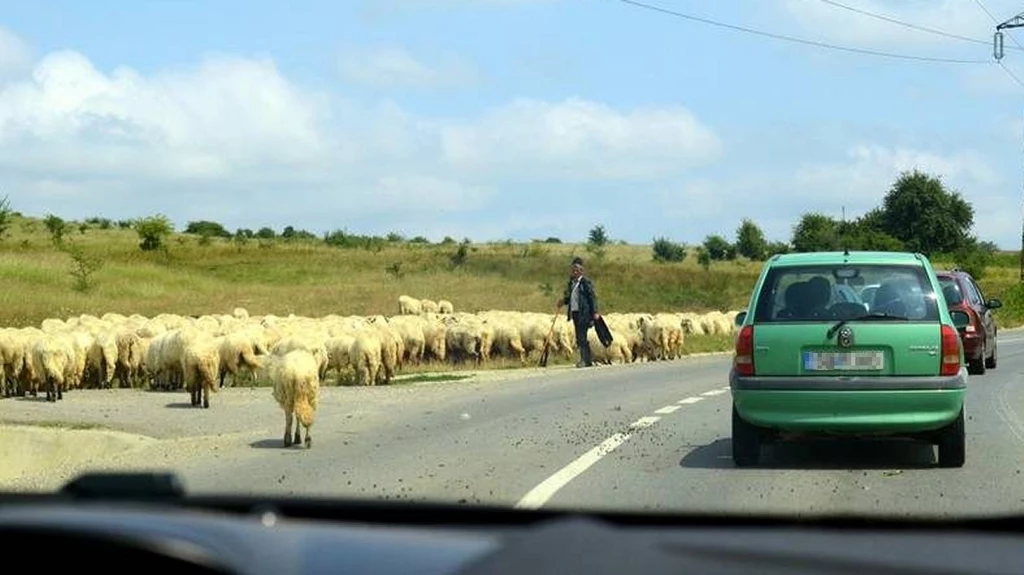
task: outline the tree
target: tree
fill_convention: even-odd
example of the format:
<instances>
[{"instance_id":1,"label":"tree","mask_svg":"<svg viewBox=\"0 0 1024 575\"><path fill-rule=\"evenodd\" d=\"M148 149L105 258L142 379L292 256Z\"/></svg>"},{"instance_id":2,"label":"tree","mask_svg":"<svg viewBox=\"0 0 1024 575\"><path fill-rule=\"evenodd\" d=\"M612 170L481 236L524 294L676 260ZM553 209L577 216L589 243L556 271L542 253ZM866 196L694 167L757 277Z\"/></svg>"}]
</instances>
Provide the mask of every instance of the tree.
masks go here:
<instances>
[{"instance_id":1,"label":"tree","mask_svg":"<svg viewBox=\"0 0 1024 575\"><path fill-rule=\"evenodd\" d=\"M68 230L68 224L61 218L53 214L48 214L43 221L44 225L51 235L51 239L54 244L59 247L63 245L64 237Z\"/></svg>"},{"instance_id":2,"label":"tree","mask_svg":"<svg viewBox=\"0 0 1024 575\"><path fill-rule=\"evenodd\" d=\"M769 257L779 254L785 254L791 252L791 247L788 243L784 242L772 242L768 244L766 256Z\"/></svg>"},{"instance_id":3,"label":"tree","mask_svg":"<svg viewBox=\"0 0 1024 575\"><path fill-rule=\"evenodd\" d=\"M735 249L733 245L728 242L725 238L717 234L707 235L703 243L703 247L711 261L722 261L728 259L732 259L731 254L735 254Z\"/></svg>"},{"instance_id":4,"label":"tree","mask_svg":"<svg viewBox=\"0 0 1024 575\"><path fill-rule=\"evenodd\" d=\"M602 259L605 254L605 247L610 241L603 225L597 225L589 231L586 247L587 251L593 254L597 259Z\"/></svg>"},{"instance_id":5,"label":"tree","mask_svg":"<svg viewBox=\"0 0 1024 575\"><path fill-rule=\"evenodd\" d=\"M795 252L833 251L839 249L839 239L836 222L833 218L821 213L806 213L801 216L799 223L794 227L792 245Z\"/></svg>"},{"instance_id":6,"label":"tree","mask_svg":"<svg viewBox=\"0 0 1024 575\"><path fill-rule=\"evenodd\" d=\"M880 230L904 243L907 249L928 255L938 253L952 253L971 245L970 229L973 225L974 210L972 205L965 200L959 192L948 191L939 178L916 170L903 172L892 186L884 198L879 219Z\"/></svg>"},{"instance_id":7,"label":"tree","mask_svg":"<svg viewBox=\"0 0 1024 575\"><path fill-rule=\"evenodd\" d=\"M135 225L136 232L141 240L139 246L142 251L153 251L166 248L165 240L174 230L174 224L164 215L159 214L141 219Z\"/></svg>"},{"instance_id":8,"label":"tree","mask_svg":"<svg viewBox=\"0 0 1024 575\"><path fill-rule=\"evenodd\" d=\"M673 242L663 237L655 239L652 247L653 255L653 260L657 262L683 262L687 255L686 245Z\"/></svg>"},{"instance_id":9,"label":"tree","mask_svg":"<svg viewBox=\"0 0 1024 575\"><path fill-rule=\"evenodd\" d=\"M204 220L197 221L189 221L186 227L184 233L205 236L229 238L233 235L221 224L217 222Z\"/></svg>"},{"instance_id":10,"label":"tree","mask_svg":"<svg viewBox=\"0 0 1024 575\"><path fill-rule=\"evenodd\" d=\"M13 210L11 209L8 197L4 196L0 201L0 240L7 233L9 228L13 222Z\"/></svg>"},{"instance_id":11,"label":"tree","mask_svg":"<svg viewBox=\"0 0 1024 575\"><path fill-rule=\"evenodd\" d=\"M768 248L768 244L762 231L751 219L743 219L741 224L736 232L736 251L741 255L751 260L761 261L766 258Z\"/></svg>"}]
</instances>

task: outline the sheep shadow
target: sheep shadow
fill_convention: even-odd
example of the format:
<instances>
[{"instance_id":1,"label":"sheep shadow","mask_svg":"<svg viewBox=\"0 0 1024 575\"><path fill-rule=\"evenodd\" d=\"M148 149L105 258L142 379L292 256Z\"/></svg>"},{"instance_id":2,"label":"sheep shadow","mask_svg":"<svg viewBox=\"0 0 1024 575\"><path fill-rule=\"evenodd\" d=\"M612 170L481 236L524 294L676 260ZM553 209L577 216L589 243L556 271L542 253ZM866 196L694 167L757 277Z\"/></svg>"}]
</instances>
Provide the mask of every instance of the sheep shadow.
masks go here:
<instances>
[{"instance_id":1,"label":"sheep shadow","mask_svg":"<svg viewBox=\"0 0 1024 575\"><path fill-rule=\"evenodd\" d=\"M763 445L760 463L753 468L789 470L867 470L922 469L934 467L936 463L934 446L924 442L898 438L834 439L813 438L779 442ZM700 446L686 454L680 461L680 467L694 469L736 469L731 452L731 438L721 438L709 444Z\"/></svg>"},{"instance_id":2,"label":"sheep shadow","mask_svg":"<svg viewBox=\"0 0 1024 575\"><path fill-rule=\"evenodd\" d=\"M173 402L165 405L165 408L176 409L197 409L197 406L192 405L190 402Z\"/></svg>"},{"instance_id":3,"label":"sheep shadow","mask_svg":"<svg viewBox=\"0 0 1024 575\"><path fill-rule=\"evenodd\" d=\"M36 396L27 395L23 396L13 396L2 398L5 399L9 399L18 401L29 402L47 402L45 393L41 393Z\"/></svg>"},{"instance_id":4,"label":"sheep shadow","mask_svg":"<svg viewBox=\"0 0 1024 575\"><path fill-rule=\"evenodd\" d=\"M284 446L283 438L278 438L274 439L262 439L250 443L249 446L254 449L282 449L280 450L289 449Z\"/></svg>"}]
</instances>

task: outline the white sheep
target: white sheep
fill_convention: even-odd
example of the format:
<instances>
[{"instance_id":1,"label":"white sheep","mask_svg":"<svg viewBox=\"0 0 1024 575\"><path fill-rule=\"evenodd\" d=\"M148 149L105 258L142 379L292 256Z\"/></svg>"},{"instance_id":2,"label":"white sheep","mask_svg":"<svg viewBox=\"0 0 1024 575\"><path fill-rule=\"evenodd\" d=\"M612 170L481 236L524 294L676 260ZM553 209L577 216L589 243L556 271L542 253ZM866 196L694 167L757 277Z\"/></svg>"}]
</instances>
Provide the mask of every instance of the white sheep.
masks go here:
<instances>
[{"instance_id":1,"label":"white sheep","mask_svg":"<svg viewBox=\"0 0 1024 575\"><path fill-rule=\"evenodd\" d=\"M219 351L222 341L222 337L215 337L207 333L200 332L189 339L185 345L182 353L181 362L184 384L190 395L192 406L198 407L201 403L203 408L209 408L209 394L218 390L217 382L220 363L220 355Z\"/></svg>"},{"instance_id":2,"label":"white sheep","mask_svg":"<svg viewBox=\"0 0 1024 575\"><path fill-rule=\"evenodd\" d=\"M273 385L273 396L285 414L284 447L303 443L299 426L295 426L294 437L291 430L294 418L305 428L305 448L311 448L311 431L319 401L320 387L319 369L320 363L309 350L295 349L284 354L271 356L265 364L265 377L269 378Z\"/></svg>"},{"instance_id":3,"label":"white sheep","mask_svg":"<svg viewBox=\"0 0 1024 575\"><path fill-rule=\"evenodd\" d=\"M399 307L399 315L419 315L422 311L420 300L406 295L400 295L398 299Z\"/></svg>"}]
</instances>

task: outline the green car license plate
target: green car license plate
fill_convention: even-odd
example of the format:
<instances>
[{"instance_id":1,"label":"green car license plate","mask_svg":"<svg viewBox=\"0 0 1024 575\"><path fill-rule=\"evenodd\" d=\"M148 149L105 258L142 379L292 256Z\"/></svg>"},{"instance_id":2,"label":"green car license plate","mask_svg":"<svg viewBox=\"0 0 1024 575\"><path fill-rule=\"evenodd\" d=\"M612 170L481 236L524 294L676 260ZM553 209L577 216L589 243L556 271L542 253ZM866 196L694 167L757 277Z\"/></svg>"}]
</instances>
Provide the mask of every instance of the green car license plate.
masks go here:
<instances>
[{"instance_id":1,"label":"green car license plate","mask_svg":"<svg viewBox=\"0 0 1024 575\"><path fill-rule=\"evenodd\" d=\"M884 353L880 351L860 351L856 352L803 352L803 366L805 371L865 370L882 370L884 366Z\"/></svg>"}]
</instances>

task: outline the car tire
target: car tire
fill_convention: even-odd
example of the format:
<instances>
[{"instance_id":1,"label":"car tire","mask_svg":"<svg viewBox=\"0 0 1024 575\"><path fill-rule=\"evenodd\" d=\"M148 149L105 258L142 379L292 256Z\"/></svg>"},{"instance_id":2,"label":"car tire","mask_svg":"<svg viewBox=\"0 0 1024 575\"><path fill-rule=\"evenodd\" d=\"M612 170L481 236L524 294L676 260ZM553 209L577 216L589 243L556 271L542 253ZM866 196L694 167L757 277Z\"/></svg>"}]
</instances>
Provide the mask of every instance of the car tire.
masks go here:
<instances>
[{"instance_id":1,"label":"car tire","mask_svg":"<svg viewBox=\"0 0 1024 575\"><path fill-rule=\"evenodd\" d=\"M734 463L737 467L747 467L756 465L760 462L761 449L760 432L756 427L742 419L733 405L732 414L732 427L731 444Z\"/></svg>"},{"instance_id":2,"label":"car tire","mask_svg":"<svg viewBox=\"0 0 1024 575\"><path fill-rule=\"evenodd\" d=\"M987 359L983 357L976 360L970 360L968 363L968 373L971 375L985 375L986 371Z\"/></svg>"},{"instance_id":3,"label":"car tire","mask_svg":"<svg viewBox=\"0 0 1024 575\"><path fill-rule=\"evenodd\" d=\"M992 353L991 357L985 359L985 367L989 369L995 369L997 366L997 344L994 340L992 347Z\"/></svg>"},{"instance_id":4,"label":"car tire","mask_svg":"<svg viewBox=\"0 0 1024 575\"><path fill-rule=\"evenodd\" d=\"M964 466L966 451L965 414L963 407L956 420L940 431L938 438L938 463L940 468L958 468Z\"/></svg>"}]
</instances>

